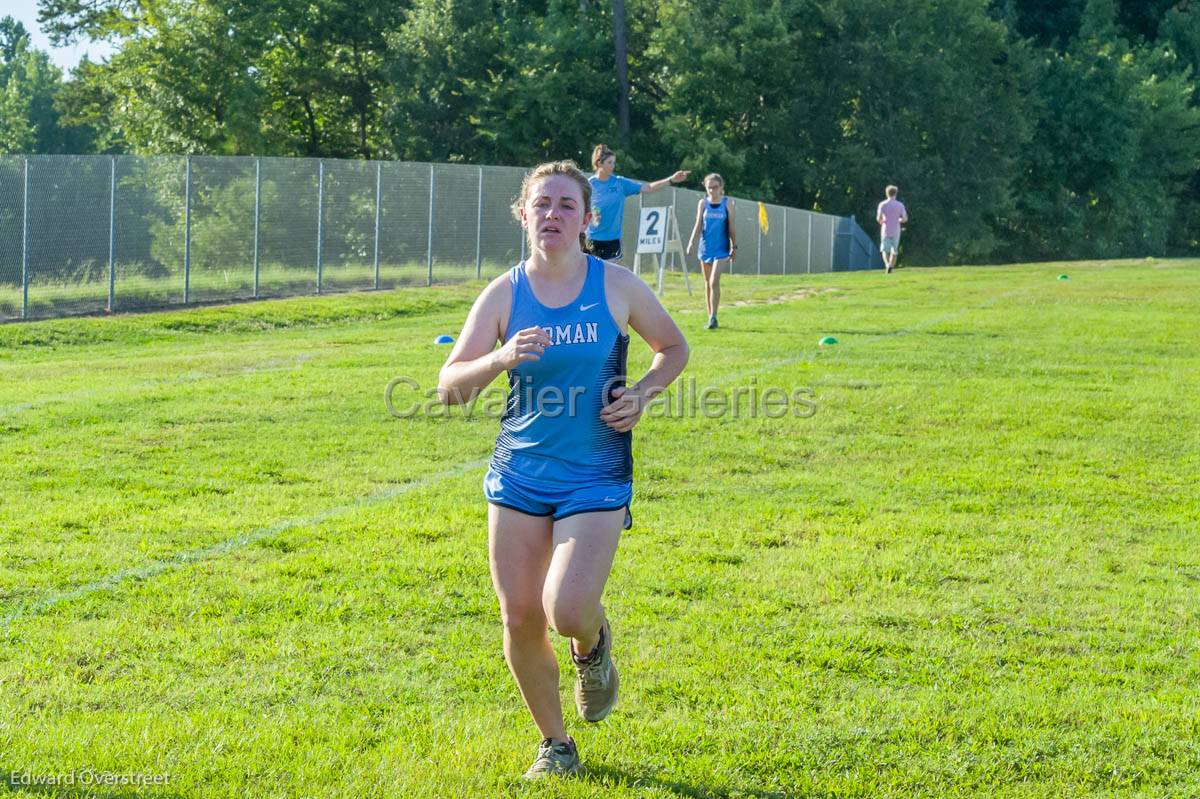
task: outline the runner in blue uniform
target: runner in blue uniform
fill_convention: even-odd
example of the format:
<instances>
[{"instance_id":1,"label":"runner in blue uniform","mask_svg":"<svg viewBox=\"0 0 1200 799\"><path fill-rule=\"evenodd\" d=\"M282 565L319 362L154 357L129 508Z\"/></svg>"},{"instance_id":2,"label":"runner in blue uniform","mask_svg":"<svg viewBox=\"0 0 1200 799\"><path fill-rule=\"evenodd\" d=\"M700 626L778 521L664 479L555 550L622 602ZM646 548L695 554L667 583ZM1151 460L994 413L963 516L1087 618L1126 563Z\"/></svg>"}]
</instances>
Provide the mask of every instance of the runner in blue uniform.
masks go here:
<instances>
[{"instance_id":1,"label":"runner in blue uniform","mask_svg":"<svg viewBox=\"0 0 1200 799\"><path fill-rule=\"evenodd\" d=\"M546 626L567 637L576 671L575 696L578 713L589 722L606 717L617 700L618 678L612 659L612 632L600 601L622 531L631 524L632 471L631 434L646 404L677 377L689 359L686 340L646 283L627 270L585 253L581 248L591 209L589 180L571 161L542 164L526 175L514 212L527 232L531 256L488 285L472 307L461 334L439 377L439 390L445 403L468 402L507 370L510 394L483 489L489 505L489 551L492 577L503 620L505 657L543 740L526 778L575 773L582 768L574 741L566 734L558 689L559 671ZM655 351L650 368L638 382L624 385L630 327Z\"/></svg>"},{"instance_id":2,"label":"runner in blue uniform","mask_svg":"<svg viewBox=\"0 0 1200 799\"><path fill-rule=\"evenodd\" d=\"M697 209L696 221L686 249L688 256L692 253L698 236L703 232L700 244L699 257L705 281L706 304L709 315L707 329L718 328L717 315L720 299L720 275L723 266L736 258L737 249L732 200L724 196L724 182L719 174L713 173L706 177L704 181L707 197L700 200Z\"/></svg>"},{"instance_id":3,"label":"runner in blue uniform","mask_svg":"<svg viewBox=\"0 0 1200 799\"><path fill-rule=\"evenodd\" d=\"M615 153L604 144L595 146L592 156L592 163L595 173L589 180L592 192L591 210L592 219L587 231L588 247L591 252L602 259L619 262L622 258L621 239L625 199L629 196L654 193L671 184L682 182L690 173L686 171L677 171L669 177L650 183L644 183L614 174L615 168Z\"/></svg>"}]
</instances>

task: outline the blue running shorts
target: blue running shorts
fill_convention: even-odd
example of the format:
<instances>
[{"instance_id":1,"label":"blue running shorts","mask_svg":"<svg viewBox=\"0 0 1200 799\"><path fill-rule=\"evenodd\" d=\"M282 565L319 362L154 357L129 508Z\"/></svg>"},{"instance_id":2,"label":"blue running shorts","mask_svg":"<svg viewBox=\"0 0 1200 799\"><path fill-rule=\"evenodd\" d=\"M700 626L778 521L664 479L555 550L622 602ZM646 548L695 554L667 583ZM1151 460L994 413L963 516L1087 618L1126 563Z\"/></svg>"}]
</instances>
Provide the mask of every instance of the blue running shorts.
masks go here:
<instances>
[{"instance_id":1,"label":"blue running shorts","mask_svg":"<svg viewBox=\"0 0 1200 799\"><path fill-rule=\"evenodd\" d=\"M632 498L632 482L618 483L590 483L550 481L502 474L489 467L483 482L485 498L489 503L533 516L551 516L554 521L582 513L616 510L625 507L626 513L623 529L629 530L633 524L629 508Z\"/></svg>"}]
</instances>

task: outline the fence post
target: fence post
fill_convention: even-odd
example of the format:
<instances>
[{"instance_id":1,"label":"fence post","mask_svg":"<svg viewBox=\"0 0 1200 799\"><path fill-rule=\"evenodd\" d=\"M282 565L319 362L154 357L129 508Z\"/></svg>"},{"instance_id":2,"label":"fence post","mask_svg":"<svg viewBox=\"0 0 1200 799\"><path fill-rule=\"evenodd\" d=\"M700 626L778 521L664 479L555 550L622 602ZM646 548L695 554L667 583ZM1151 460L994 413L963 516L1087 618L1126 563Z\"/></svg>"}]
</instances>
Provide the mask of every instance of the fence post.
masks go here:
<instances>
[{"instance_id":1,"label":"fence post","mask_svg":"<svg viewBox=\"0 0 1200 799\"><path fill-rule=\"evenodd\" d=\"M830 273L834 272L835 262L835 253L837 236L836 229L837 217L831 217L831 230L830 247L831 251L830 258Z\"/></svg>"},{"instance_id":2,"label":"fence post","mask_svg":"<svg viewBox=\"0 0 1200 799\"><path fill-rule=\"evenodd\" d=\"M477 230L476 253L476 277L478 280L481 276L481 236L483 197L483 179L484 175L483 166L478 167L478 188L477 211Z\"/></svg>"},{"instance_id":3,"label":"fence post","mask_svg":"<svg viewBox=\"0 0 1200 799\"><path fill-rule=\"evenodd\" d=\"M812 275L812 211L805 211L805 213L809 218L809 253L808 260L805 260L804 267L804 275Z\"/></svg>"},{"instance_id":4,"label":"fence post","mask_svg":"<svg viewBox=\"0 0 1200 799\"><path fill-rule=\"evenodd\" d=\"M107 311L113 312L115 304L115 211L116 189L116 174L117 158L114 154L111 159L110 182L110 207L109 230L109 278Z\"/></svg>"},{"instance_id":5,"label":"fence post","mask_svg":"<svg viewBox=\"0 0 1200 799\"><path fill-rule=\"evenodd\" d=\"M29 160L27 156L23 161L23 193L22 216L22 265L21 269L22 283L22 295L21 318L28 319L28 298L29 276L28 252L29 182Z\"/></svg>"},{"instance_id":6,"label":"fence post","mask_svg":"<svg viewBox=\"0 0 1200 799\"><path fill-rule=\"evenodd\" d=\"M762 227L761 220L756 220L757 236L756 274L761 276L761 265L762 243ZM765 209L765 205L761 206Z\"/></svg>"},{"instance_id":7,"label":"fence post","mask_svg":"<svg viewBox=\"0 0 1200 799\"><path fill-rule=\"evenodd\" d=\"M782 274L787 275L787 241L789 208L784 207L783 212L783 259Z\"/></svg>"},{"instance_id":8,"label":"fence post","mask_svg":"<svg viewBox=\"0 0 1200 799\"><path fill-rule=\"evenodd\" d=\"M260 230L261 208L261 157L257 157L255 165L255 195L254 218L253 267L253 297L258 300L260 291Z\"/></svg>"},{"instance_id":9,"label":"fence post","mask_svg":"<svg viewBox=\"0 0 1200 799\"><path fill-rule=\"evenodd\" d=\"M433 236L434 231L433 222L435 196L435 177L436 173L434 164L430 164L430 189L428 207L427 261L427 286L431 286L433 279L433 256L432 252Z\"/></svg>"},{"instance_id":10,"label":"fence post","mask_svg":"<svg viewBox=\"0 0 1200 799\"><path fill-rule=\"evenodd\" d=\"M635 261L637 257L637 238L640 234L640 220L642 212L644 208L644 194L638 193L638 223L635 229L634 246L633 250ZM623 233L624 229L623 223L618 235L622 240L620 247L623 253ZM624 206L622 209L622 223L623 219ZM664 239L666 237L664 228Z\"/></svg>"},{"instance_id":11,"label":"fence post","mask_svg":"<svg viewBox=\"0 0 1200 799\"><path fill-rule=\"evenodd\" d=\"M854 235L854 231L857 226L856 217L853 213L849 216L850 224L847 234L848 241L847 256L847 268L850 272L854 270L854 261L856 238Z\"/></svg>"},{"instance_id":12,"label":"fence post","mask_svg":"<svg viewBox=\"0 0 1200 799\"><path fill-rule=\"evenodd\" d=\"M184 270L184 284L183 301L185 305L189 302L190 284L191 217L192 161L191 156L186 156L185 167L185 227Z\"/></svg>"},{"instance_id":13,"label":"fence post","mask_svg":"<svg viewBox=\"0 0 1200 799\"><path fill-rule=\"evenodd\" d=\"M323 257L322 259L324 236L324 176L325 170L324 159L319 159L318 212L317 247L317 294L321 294L323 286Z\"/></svg>"},{"instance_id":14,"label":"fence post","mask_svg":"<svg viewBox=\"0 0 1200 799\"><path fill-rule=\"evenodd\" d=\"M381 207L382 162L377 162L376 167L375 219L374 224L374 282L373 286L377 291L380 287L380 241Z\"/></svg>"}]
</instances>

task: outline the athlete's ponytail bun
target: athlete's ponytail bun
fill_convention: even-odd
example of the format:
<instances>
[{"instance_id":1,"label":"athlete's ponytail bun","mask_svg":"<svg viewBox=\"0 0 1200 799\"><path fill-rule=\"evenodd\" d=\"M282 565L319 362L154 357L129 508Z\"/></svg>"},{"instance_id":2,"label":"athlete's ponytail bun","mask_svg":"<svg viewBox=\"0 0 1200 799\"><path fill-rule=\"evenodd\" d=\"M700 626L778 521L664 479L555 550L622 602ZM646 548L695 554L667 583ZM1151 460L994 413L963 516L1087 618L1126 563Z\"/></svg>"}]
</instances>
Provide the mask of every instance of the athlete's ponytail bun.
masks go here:
<instances>
[{"instance_id":1,"label":"athlete's ponytail bun","mask_svg":"<svg viewBox=\"0 0 1200 799\"><path fill-rule=\"evenodd\" d=\"M591 159L591 162L594 169L598 169L601 164L610 157L615 156L615 152L604 144L599 144L594 148Z\"/></svg>"}]
</instances>

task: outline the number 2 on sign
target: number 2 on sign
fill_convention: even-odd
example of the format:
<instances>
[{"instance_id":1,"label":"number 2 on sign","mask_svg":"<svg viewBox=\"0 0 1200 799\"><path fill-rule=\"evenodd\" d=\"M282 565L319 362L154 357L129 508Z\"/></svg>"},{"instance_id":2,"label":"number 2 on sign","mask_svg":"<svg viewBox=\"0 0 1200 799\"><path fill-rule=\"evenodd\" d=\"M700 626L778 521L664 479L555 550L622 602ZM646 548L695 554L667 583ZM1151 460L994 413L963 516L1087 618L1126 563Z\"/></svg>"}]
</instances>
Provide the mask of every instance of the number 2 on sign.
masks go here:
<instances>
[{"instance_id":1,"label":"number 2 on sign","mask_svg":"<svg viewBox=\"0 0 1200 799\"><path fill-rule=\"evenodd\" d=\"M652 211L647 216L648 223L647 236L657 236L658 232L656 228L660 215L658 211Z\"/></svg>"}]
</instances>

